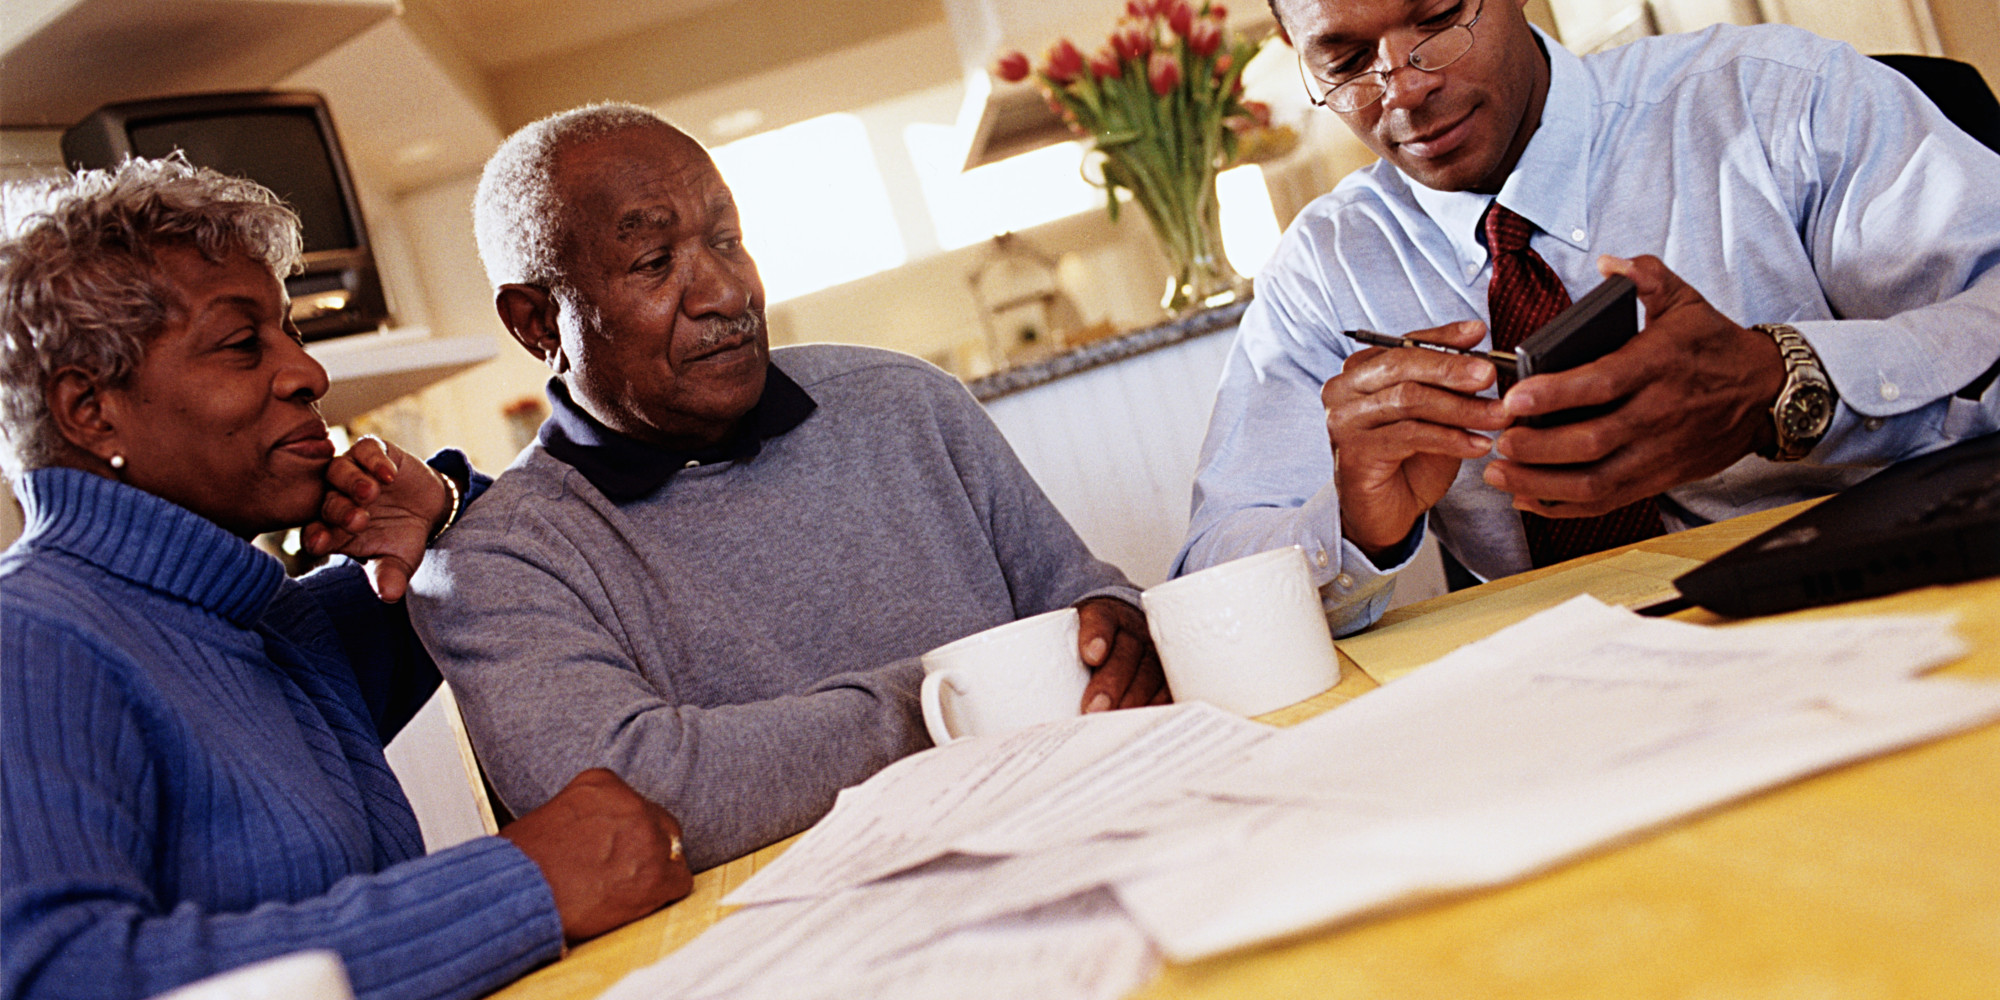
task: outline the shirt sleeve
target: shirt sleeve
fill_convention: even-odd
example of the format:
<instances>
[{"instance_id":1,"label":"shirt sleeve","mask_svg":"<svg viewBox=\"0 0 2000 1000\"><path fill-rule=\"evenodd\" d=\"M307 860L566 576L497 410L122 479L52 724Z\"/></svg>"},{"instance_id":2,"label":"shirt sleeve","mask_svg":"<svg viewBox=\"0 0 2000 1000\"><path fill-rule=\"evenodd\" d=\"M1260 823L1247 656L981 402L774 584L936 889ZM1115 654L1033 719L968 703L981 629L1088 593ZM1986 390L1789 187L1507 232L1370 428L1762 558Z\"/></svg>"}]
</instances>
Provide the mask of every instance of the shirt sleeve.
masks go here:
<instances>
[{"instance_id":1,"label":"shirt sleeve","mask_svg":"<svg viewBox=\"0 0 2000 1000\"><path fill-rule=\"evenodd\" d=\"M1420 517L1398 562L1379 568L1342 535L1338 493L1333 480L1333 460L1320 399L1321 386L1345 363L1336 332L1342 328L1313 281L1311 225L1300 224L1287 235L1283 250L1257 281L1257 297L1246 310L1226 363L1196 474L1189 534L1172 572L1177 576L1274 548L1295 544L1304 550L1335 635L1349 634L1371 624L1388 607L1396 574L1413 559L1427 529Z\"/></svg>"},{"instance_id":2,"label":"shirt sleeve","mask_svg":"<svg viewBox=\"0 0 2000 1000\"><path fill-rule=\"evenodd\" d=\"M482 838L439 853L341 880L323 895L236 912L210 912L190 901L168 906L151 887L161 839L170 835L158 813L160 772L151 760L142 721L97 653L85 640L17 615L9 615L0 645L6 665L0 695L6 768L0 799L0 931L7 943L0 965L0 996L30 998L142 998L228 969L299 950L325 948L339 953L359 1000L479 997L557 955L561 946L560 924L547 885L531 860L501 838ZM206 822L231 822L221 803Z\"/></svg>"},{"instance_id":3,"label":"shirt sleeve","mask_svg":"<svg viewBox=\"0 0 2000 1000\"><path fill-rule=\"evenodd\" d=\"M2000 360L2000 198L2000 156L1952 125L1902 74L1838 45L1815 78L1792 162L1802 199L1803 237L1835 319L1794 323L1818 354L1842 400L1834 425L1810 459L1819 463L1879 465L2000 430L2000 392L1992 384L1991 373Z\"/></svg>"},{"instance_id":4,"label":"shirt sleeve","mask_svg":"<svg viewBox=\"0 0 2000 1000\"><path fill-rule=\"evenodd\" d=\"M300 580L315 603L330 616L337 636L355 669L356 680L383 744L388 744L428 701L441 681L441 675L410 623L406 602L386 603L378 598L360 565L338 555L325 567ZM433 469L465 485L460 491L458 515L492 484L492 478L473 468L464 454L455 449L442 449L426 461Z\"/></svg>"}]
</instances>

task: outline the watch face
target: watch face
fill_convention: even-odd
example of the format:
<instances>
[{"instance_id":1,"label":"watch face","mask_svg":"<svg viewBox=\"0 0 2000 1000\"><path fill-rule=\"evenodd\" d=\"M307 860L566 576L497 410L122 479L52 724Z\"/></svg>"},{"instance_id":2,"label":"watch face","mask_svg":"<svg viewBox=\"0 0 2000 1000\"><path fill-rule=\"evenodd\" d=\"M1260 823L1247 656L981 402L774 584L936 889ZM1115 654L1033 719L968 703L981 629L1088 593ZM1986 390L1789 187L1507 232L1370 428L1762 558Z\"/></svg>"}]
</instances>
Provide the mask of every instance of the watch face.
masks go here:
<instances>
[{"instance_id":1,"label":"watch face","mask_svg":"<svg viewBox=\"0 0 2000 1000\"><path fill-rule=\"evenodd\" d=\"M1800 387L1788 397L1782 409L1785 435L1788 439L1813 442L1824 433L1831 420L1833 405L1832 395L1819 386L1805 385Z\"/></svg>"}]
</instances>

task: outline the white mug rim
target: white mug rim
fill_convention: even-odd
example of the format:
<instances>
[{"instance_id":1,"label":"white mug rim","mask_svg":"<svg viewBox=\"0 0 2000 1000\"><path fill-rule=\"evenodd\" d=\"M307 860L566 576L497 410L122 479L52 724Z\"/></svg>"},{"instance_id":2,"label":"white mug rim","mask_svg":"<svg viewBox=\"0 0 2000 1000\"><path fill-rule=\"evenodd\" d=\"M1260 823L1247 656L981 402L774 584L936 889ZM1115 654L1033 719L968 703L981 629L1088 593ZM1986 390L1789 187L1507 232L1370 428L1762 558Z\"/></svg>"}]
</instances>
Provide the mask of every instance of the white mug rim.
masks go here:
<instances>
[{"instance_id":1,"label":"white mug rim","mask_svg":"<svg viewBox=\"0 0 2000 1000\"><path fill-rule=\"evenodd\" d=\"M933 665L933 658L949 656L963 650L1003 640L1018 632L1027 631L1032 627L1041 627L1048 618L1078 614L1075 607L1066 607L1018 619L964 636L928 651L920 657L925 673L931 673L946 667Z\"/></svg>"},{"instance_id":2,"label":"white mug rim","mask_svg":"<svg viewBox=\"0 0 2000 1000\"><path fill-rule=\"evenodd\" d=\"M1169 597L1183 590L1198 587L1205 583L1229 579L1239 575L1261 570L1269 563L1279 561L1283 555L1294 553L1303 561L1304 549L1296 543L1271 549L1232 560L1163 582L1142 592L1142 597L1158 593Z\"/></svg>"}]
</instances>

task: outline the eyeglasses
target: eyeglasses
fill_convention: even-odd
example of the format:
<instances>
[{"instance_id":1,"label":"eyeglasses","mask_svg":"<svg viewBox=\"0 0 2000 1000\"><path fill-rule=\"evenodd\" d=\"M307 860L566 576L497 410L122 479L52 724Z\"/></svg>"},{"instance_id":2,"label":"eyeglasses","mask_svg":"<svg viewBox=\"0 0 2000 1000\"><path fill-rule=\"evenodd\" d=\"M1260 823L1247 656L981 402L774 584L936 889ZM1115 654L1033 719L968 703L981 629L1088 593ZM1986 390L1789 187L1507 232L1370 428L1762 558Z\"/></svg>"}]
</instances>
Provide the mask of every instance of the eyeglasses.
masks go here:
<instances>
[{"instance_id":1,"label":"eyeglasses","mask_svg":"<svg viewBox=\"0 0 2000 1000\"><path fill-rule=\"evenodd\" d=\"M1432 27L1438 21L1453 21L1462 14L1463 5L1455 6L1419 22L1418 27L1431 27L1432 33L1412 48L1406 64L1424 72L1436 72L1461 58L1474 43L1473 27L1483 14L1483 0L1475 0L1472 18L1462 23L1448 23L1440 27ZM1372 106L1387 93L1387 76L1395 70L1371 70L1347 75L1331 82L1319 79L1306 68L1304 54L1302 50L1298 55L1299 71L1309 97L1313 103L1339 113L1350 113Z\"/></svg>"}]
</instances>

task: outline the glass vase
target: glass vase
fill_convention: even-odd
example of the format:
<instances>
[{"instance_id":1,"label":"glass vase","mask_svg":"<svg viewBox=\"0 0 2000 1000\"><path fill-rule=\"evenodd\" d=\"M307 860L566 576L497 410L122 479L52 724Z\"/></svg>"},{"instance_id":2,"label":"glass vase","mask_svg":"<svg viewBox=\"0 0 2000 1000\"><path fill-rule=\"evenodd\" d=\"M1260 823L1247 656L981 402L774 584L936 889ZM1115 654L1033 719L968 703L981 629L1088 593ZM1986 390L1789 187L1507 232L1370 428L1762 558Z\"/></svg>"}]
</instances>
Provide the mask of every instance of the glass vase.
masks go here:
<instances>
[{"instance_id":1,"label":"glass vase","mask_svg":"<svg viewBox=\"0 0 2000 1000\"><path fill-rule=\"evenodd\" d=\"M1141 199L1146 205L1148 218L1171 267L1162 305L1171 316L1179 317L1234 301L1248 291L1249 283L1233 269L1224 252L1219 216L1216 175L1212 170L1193 182L1186 198Z\"/></svg>"}]
</instances>

